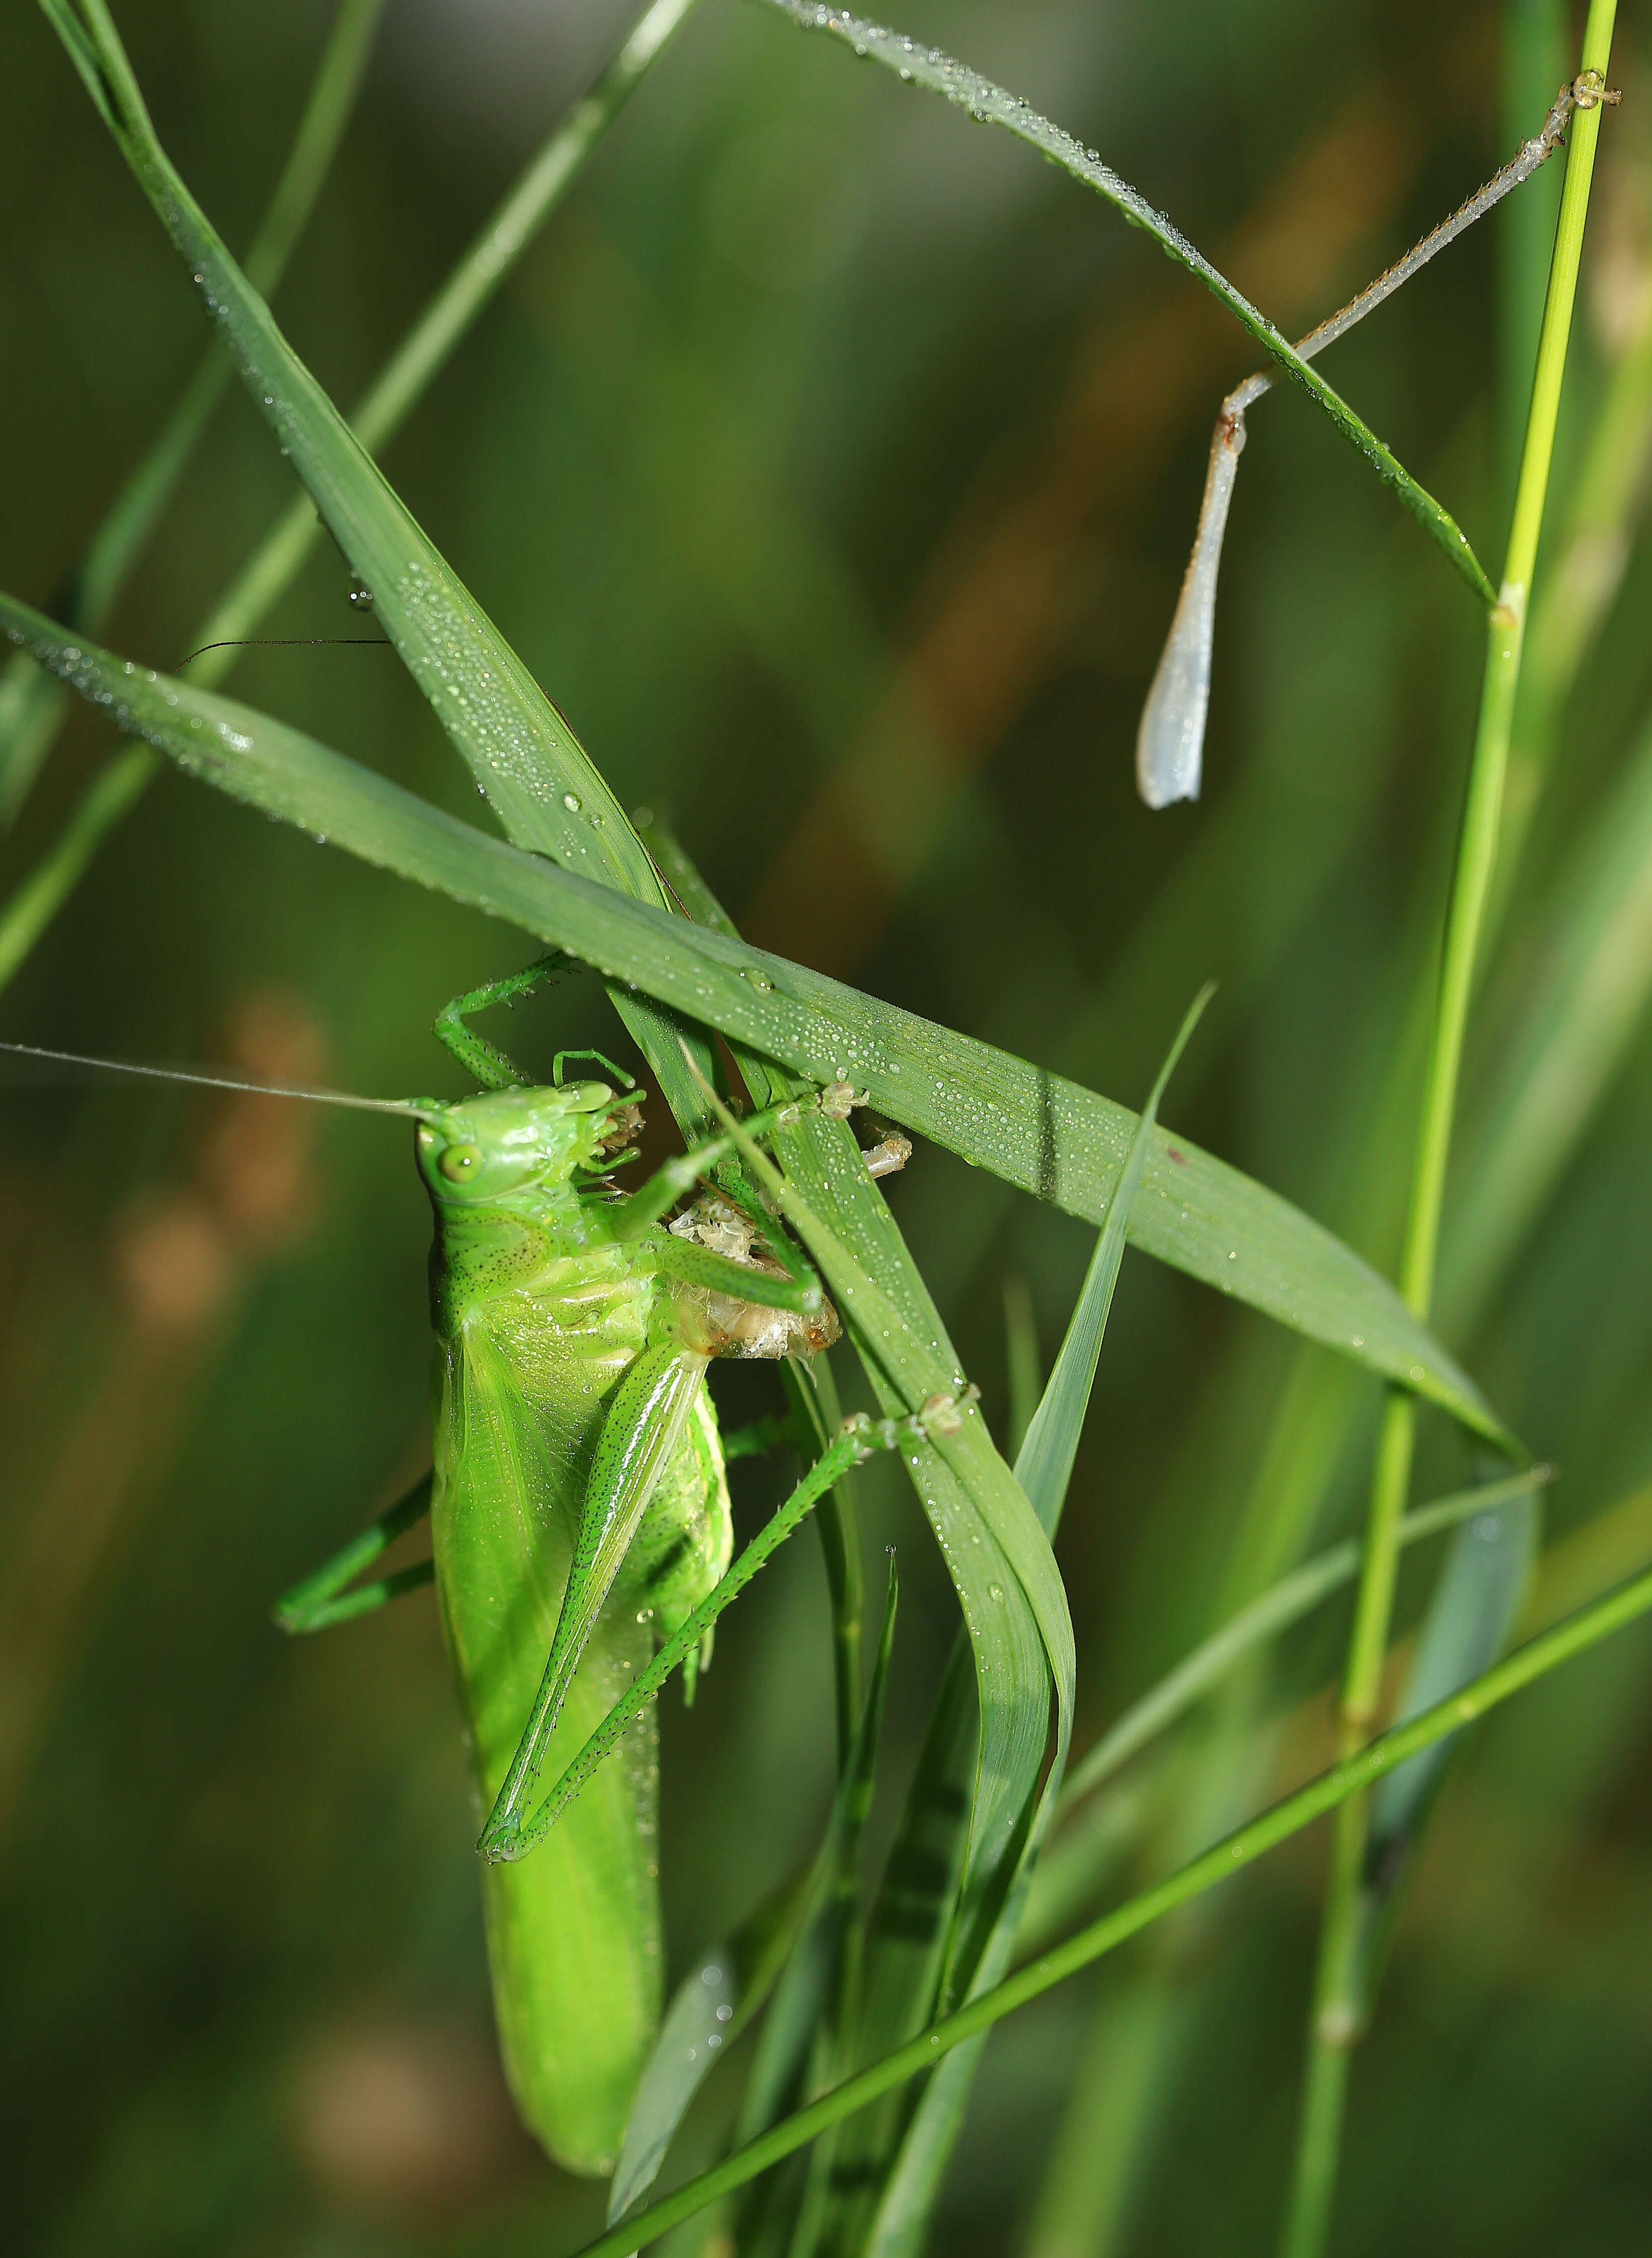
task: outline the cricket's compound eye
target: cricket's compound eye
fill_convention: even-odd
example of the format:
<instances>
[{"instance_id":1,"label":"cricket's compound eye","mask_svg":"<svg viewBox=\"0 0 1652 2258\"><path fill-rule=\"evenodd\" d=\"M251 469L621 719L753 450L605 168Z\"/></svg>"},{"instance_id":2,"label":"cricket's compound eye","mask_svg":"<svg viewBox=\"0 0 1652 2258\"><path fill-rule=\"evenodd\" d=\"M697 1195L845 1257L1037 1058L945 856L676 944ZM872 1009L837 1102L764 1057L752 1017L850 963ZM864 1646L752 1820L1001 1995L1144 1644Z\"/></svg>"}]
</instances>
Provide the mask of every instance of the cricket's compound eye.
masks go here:
<instances>
[{"instance_id":1,"label":"cricket's compound eye","mask_svg":"<svg viewBox=\"0 0 1652 2258\"><path fill-rule=\"evenodd\" d=\"M443 1175L450 1181L459 1182L468 1181L483 1159L481 1148L474 1144L463 1144L448 1147L441 1156L438 1165Z\"/></svg>"}]
</instances>

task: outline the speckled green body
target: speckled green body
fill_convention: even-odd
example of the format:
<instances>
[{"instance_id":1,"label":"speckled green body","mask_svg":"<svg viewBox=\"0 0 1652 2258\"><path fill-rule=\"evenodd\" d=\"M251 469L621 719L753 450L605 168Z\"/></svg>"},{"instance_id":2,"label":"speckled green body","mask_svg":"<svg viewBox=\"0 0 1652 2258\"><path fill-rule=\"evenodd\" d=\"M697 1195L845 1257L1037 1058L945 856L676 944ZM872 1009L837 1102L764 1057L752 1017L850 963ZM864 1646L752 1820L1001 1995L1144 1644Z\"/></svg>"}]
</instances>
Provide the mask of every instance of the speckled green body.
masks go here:
<instances>
[{"instance_id":1,"label":"speckled green body","mask_svg":"<svg viewBox=\"0 0 1652 2258\"><path fill-rule=\"evenodd\" d=\"M439 1347L432 1535L442 1615L457 1681L479 1811L490 1808L518 1745L555 1634L585 1495L599 1453L620 1447L609 1414L620 1383L653 1385L661 1411L646 1424L663 1454L657 1488L574 1678L546 1757L549 1778L577 1752L652 1652L656 1620L670 1628L717 1582L729 1558L729 1518L720 1446L699 1354L681 1353L674 1298L656 1274L657 1233L618 1241L613 1206L578 1185L577 1172L599 1168L615 1100L604 1086L495 1092L440 1111L420 1132L420 1161L437 1216L431 1294ZM610 2168L659 2015L662 1968L656 1857L656 1731L649 1711L543 1843L521 1861L482 1867L496 2013L507 2071L523 2119L556 2160L579 2172ZM456 1153L464 1156L472 1181L450 1182Z\"/></svg>"}]
</instances>

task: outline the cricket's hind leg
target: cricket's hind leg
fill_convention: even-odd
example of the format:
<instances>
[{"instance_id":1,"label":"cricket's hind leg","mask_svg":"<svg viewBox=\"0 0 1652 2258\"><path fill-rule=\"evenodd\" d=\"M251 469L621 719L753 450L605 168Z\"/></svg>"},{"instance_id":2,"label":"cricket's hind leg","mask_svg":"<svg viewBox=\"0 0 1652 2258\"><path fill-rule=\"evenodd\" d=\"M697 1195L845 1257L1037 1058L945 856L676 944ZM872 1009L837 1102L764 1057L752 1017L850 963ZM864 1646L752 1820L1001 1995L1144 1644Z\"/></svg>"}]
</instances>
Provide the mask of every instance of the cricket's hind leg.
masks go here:
<instances>
[{"instance_id":1,"label":"cricket's hind leg","mask_svg":"<svg viewBox=\"0 0 1652 2258\"><path fill-rule=\"evenodd\" d=\"M382 1554L394 1540L422 1520L429 1509L434 1473L427 1471L407 1493L359 1535L278 1601L271 1612L276 1625L291 1635L302 1635L323 1630L381 1607L394 1598L429 1584L433 1579L433 1563L425 1560L348 1592L344 1587Z\"/></svg>"},{"instance_id":2,"label":"cricket's hind leg","mask_svg":"<svg viewBox=\"0 0 1652 2258\"><path fill-rule=\"evenodd\" d=\"M507 1004L573 969L575 961L561 952L553 952L523 969L452 998L437 1015L433 1027L436 1038L486 1090L531 1087L535 1079L518 1067L505 1053L464 1024L471 1016L500 1004Z\"/></svg>"}]
</instances>

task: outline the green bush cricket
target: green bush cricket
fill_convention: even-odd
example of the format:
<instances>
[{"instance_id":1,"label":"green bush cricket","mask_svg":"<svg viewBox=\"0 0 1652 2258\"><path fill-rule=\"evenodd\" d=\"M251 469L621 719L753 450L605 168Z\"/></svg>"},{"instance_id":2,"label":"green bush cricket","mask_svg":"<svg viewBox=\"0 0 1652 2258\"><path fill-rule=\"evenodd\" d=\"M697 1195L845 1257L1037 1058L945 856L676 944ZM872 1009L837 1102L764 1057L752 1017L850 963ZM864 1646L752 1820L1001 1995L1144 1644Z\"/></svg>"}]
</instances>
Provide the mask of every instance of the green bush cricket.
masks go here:
<instances>
[{"instance_id":1,"label":"green bush cricket","mask_svg":"<svg viewBox=\"0 0 1652 2258\"><path fill-rule=\"evenodd\" d=\"M473 1785L486 1820L484 1892L497 2019L508 2079L524 2120L558 2162L590 2172L611 2166L658 2019L662 1971L656 1837L656 1755L652 1711L642 1715L564 1820L528 1859L514 1840L542 1765L560 1773L651 1657L656 1632L673 1632L727 1568L733 1535L720 1436L704 1377L710 1356L822 1347L837 1329L812 1275L791 1253L763 1268L696 1241L717 1230L691 1215L679 1233L659 1225L720 1155L706 1151L673 1162L629 1199L613 1187L641 1115L629 1080L562 1082L539 1088L464 1025L464 1015L534 985L555 963L456 1000L436 1029L484 1090L453 1105L420 1104L417 1161L436 1215L430 1292L436 1340L435 1467L381 1525L383 1540L430 1509L434 1574L459 1696ZM359 1543L281 1602L277 1619L295 1630L336 1620L337 1594L363 1561ZM389 1591L351 1594L351 1611Z\"/></svg>"}]
</instances>

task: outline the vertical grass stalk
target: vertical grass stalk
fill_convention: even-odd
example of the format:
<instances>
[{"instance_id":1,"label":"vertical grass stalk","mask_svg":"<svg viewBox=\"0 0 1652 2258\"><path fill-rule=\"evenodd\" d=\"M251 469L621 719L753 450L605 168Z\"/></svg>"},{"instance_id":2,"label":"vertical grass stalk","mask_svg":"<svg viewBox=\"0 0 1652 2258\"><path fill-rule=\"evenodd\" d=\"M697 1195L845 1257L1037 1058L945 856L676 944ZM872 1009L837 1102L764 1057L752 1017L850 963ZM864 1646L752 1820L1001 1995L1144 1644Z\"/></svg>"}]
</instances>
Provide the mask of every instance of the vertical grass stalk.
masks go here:
<instances>
[{"instance_id":1,"label":"vertical grass stalk","mask_svg":"<svg viewBox=\"0 0 1652 2258\"><path fill-rule=\"evenodd\" d=\"M1495 857L1528 605L1548 486L1615 11L1615 0L1591 0L1569 153L1501 589L1490 618L1483 688L1446 923L1399 1281L1411 1310L1426 1319L1432 1301L1441 1211L1467 1017ZM1341 2141L1350 2056L1369 2004L1360 1995L1357 1956L1358 1895L1370 1821L1364 1795L1345 1801L1336 1817L1308 2036L1307 2070L1293 2185L1281 2246L1282 2258L1318 2258L1326 2247ZM1376 1454L1361 1580L1344 1678L1341 1729L1344 1757L1365 1743L1377 1712L1416 1430L1413 1399L1397 1390L1389 1396Z\"/></svg>"}]
</instances>

